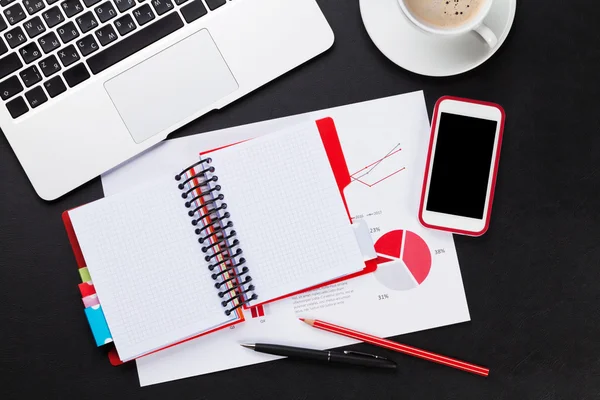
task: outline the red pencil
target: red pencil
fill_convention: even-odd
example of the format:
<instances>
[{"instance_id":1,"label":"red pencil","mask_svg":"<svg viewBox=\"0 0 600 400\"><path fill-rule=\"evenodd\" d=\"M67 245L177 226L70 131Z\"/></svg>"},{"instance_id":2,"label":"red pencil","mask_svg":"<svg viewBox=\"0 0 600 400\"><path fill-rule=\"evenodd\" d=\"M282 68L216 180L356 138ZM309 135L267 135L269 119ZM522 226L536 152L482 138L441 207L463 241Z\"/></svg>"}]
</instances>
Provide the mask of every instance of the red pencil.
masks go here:
<instances>
[{"instance_id":1,"label":"red pencil","mask_svg":"<svg viewBox=\"0 0 600 400\"><path fill-rule=\"evenodd\" d=\"M355 339L381 347L427 360L483 376L487 377L489 374L489 369L437 354L374 336L349 329L325 322L317 320L300 318L300 320L313 327Z\"/></svg>"}]
</instances>

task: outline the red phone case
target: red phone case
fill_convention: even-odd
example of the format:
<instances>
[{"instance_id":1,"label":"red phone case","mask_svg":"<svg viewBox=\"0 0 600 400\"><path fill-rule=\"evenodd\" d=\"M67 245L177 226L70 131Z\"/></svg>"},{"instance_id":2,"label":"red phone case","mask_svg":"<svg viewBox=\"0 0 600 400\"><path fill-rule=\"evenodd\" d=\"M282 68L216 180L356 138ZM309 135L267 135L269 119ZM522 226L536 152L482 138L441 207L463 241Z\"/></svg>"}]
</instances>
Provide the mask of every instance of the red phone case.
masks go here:
<instances>
[{"instance_id":1,"label":"red phone case","mask_svg":"<svg viewBox=\"0 0 600 400\"><path fill-rule=\"evenodd\" d=\"M450 96L443 96L436 103L433 114L433 119L431 127L430 141L429 145L420 203L419 212L419 220L422 225L428 228L466 235L473 236L481 236L488 230L489 226L495 189L501 150L502 144L505 121L505 112L501 105L494 103L481 101L456 97ZM426 188L428 179L434 139L438 116L439 105L445 100L452 100L469 103L490 106L496 108L501 112L501 116L498 143L496 155L494 162L494 173L492 178L491 189L485 226L481 231L477 232L455 229L429 224L424 221L422 217L424 207Z\"/></svg>"}]
</instances>

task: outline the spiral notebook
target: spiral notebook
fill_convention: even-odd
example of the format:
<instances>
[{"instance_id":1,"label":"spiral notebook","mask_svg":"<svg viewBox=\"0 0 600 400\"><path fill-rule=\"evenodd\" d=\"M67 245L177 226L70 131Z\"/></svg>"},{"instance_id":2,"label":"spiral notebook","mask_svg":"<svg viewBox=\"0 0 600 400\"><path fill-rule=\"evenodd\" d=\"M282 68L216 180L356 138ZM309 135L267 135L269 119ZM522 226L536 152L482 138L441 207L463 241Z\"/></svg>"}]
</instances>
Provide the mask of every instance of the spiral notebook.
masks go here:
<instances>
[{"instance_id":1,"label":"spiral notebook","mask_svg":"<svg viewBox=\"0 0 600 400\"><path fill-rule=\"evenodd\" d=\"M222 329L245 320L242 309L272 301L307 290L372 271L375 263L367 263L346 206L343 191L350 179L333 120L326 119L202 154L196 163L151 185L103 199L66 212L63 217L80 267L87 266L120 360L127 361L192 338Z\"/></svg>"}]
</instances>

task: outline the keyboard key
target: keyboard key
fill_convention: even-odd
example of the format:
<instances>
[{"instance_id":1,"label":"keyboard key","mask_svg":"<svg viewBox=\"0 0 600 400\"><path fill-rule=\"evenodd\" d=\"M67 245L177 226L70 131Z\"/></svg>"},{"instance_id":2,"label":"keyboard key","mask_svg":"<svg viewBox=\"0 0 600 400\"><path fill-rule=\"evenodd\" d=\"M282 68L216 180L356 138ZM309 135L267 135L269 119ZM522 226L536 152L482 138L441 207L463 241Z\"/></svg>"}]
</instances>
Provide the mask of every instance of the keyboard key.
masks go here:
<instances>
[{"instance_id":1,"label":"keyboard key","mask_svg":"<svg viewBox=\"0 0 600 400\"><path fill-rule=\"evenodd\" d=\"M61 3L60 4L67 17L69 18L83 11L83 7L80 1L78 0L66 0Z\"/></svg>"},{"instance_id":2,"label":"keyboard key","mask_svg":"<svg viewBox=\"0 0 600 400\"><path fill-rule=\"evenodd\" d=\"M108 1L98 6L94 9L96 14L102 23L103 23L113 18L117 15L117 12L114 7L110 1Z\"/></svg>"},{"instance_id":3,"label":"keyboard key","mask_svg":"<svg viewBox=\"0 0 600 400\"><path fill-rule=\"evenodd\" d=\"M23 65L21 61L16 53L11 53L5 57L0 59L0 80L21 68Z\"/></svg>"},{"instance_id":4,"label":"keyboard key","mask_svg":"<svg viewBox=\"0 0 600 400\"><path fill-rule=\"evenodd\" d=\"M42 0L23 0L23 5L30 15L32 15L46 7Z\"/></svg>"},{"instance_id":5,"label":"keyboard key","mask_svg":"<svg viewBox=\"0 0 600 400\"><path fill-rule=\"evenodd\" d=\"M41 81L42 77L38 69L35 65L33 65L19 72L21 78L26 87L30 87L37 83Z\"/></svg>"},{"instance_id":6,"label":"keyboard key","mask_svg":"<svg viewBox=\"0 0 600 400\"><path fill-rule=\"evenodd\" d=\"M0 38L0 56L8 52L8 48Z\"/></svg>"},{"instance_id":7,"label":"keyboard key","mask_svg":"<svg viewBox=\"0 0 600 400\"><path fill-rule=\"evenodd\" d=\"M79 34L74 24L75 23L68 21L70 22L68 22L57 29L57 33L58 33L61 39L65 44L71 41L77 37L79 36Z\"/></svg>"},{"instance_id":8,"label":"keyboard key","mask_svg":"<svg viewBox=\"0 0 600 400\"><path fill-rule=\"evenodd\" d=\"M226 4L226 0L206 0L206 3L209 8L211 11L217 9L217 8L222 6L222 5Z\"/></svg>"},{"instance_id":9,"label":"keyboard key","mask_svg":"<svg viewBox=\"0 0 600 400\"><path fill-rule=\"evenodd\" d=\"M89 58L87 62L93 74L97 74L111 66L170 34L184 26L179 13L171 13L162 18L106 49Z\"/></svg>"},{"instance_id":10,"label":"keyboard key","mask_svg":"<svg viewBox=\"0 0 600 400\"><path fill-rule=\"evenodd\" d=\"M46 3L49 5L51 5L57 2L59 0L46 0Z\"/></svg>"},{"instance_id":11,"label":"keyboard key","mask_svg":"<svg viewBox=\"0 0 600 400\"><path fill-rule=\"evenodd\" d=\"M41 33L45 32L46 29L39 16L35 16L37 17L34 17L30 20L24 23L24 27L27 33L30 38L33 38L41 34Z\"/></svg>"},{"instance_id":12,"label":"keyboard key","mask_svg":"<svg viewBox=\"0 0 600 400\"><path fill-rule=\"evenodd\" d=\"M60 43L57 37L54 32L51 32L47 34L38 39L38 42L42 48L42 49L46 54L51 52L60 46Z\"/></svg>"},{"instance_id":13,"label":"keyboard key","mask_svg":"<svg viewBox=\"0 0 600 400\"><path fill-rule=\"evenodd\" d=\"M19 22L26 18L26 14L21 5L17 3L13 5L5 10L4 9L4 14L8 22L12 25L14 25Z\"/></svg>"},{"instance_id":14,"label":"keyboard key","mask_svg":"<svg viewBox=\"0 0 600 400\"><path fill-rule=\"evenodd\" d=\"M97 27L98 23L95 18L92 12L90 11L89 11L85 13L76 18L76 21L80 28L83 34Z\"/></svg>"},{"instance_id":15,"label":"keyboard key","mask_svg":"<svg viewBox=\"0 0 600 400\"><path fill-rule=\"evenodd\" d=\"M100 42L102 46L105 46L117 39L117 35L112 26L110 25L106 25L95 32L96 36Z\"/></svg>"},{"instance_id":16,"label":"keyboard key","mask_svg":"<svg viewBox=\"0 0 600 400\"><path fill-rule=\"evenodd\" d=\"M14 1L16 0L0 0L0 6L2 6L3 7L8 5Z\"/></svg>"},{"instance_id":17,"label":"keyboard key","mask_svg":"<svg viewBox=\"0 0 600 400\"><path fill-rule=\"evenodd\" d=\"M120 35L123 36L134 30L136 26L132 18L129 14L126 15L118 19L114 23Z\"/></svg>"},{"instance_id":18,"label":"keyboard key","mask_svg":"<svg viewBox=\"0 0 600 400\"><path fill-rule=\"evenodd\" d=\"M48 100L48 99L44 91L41 86L38 86L33 89L25 93L25 97L26 97L29 103L32 108L35 108L44 103Z\"/></svg>"},{"instance_id":19,"label":"keyboard key","mask_svg":"<svg viewBox=\"0 0 600 400\"><path fill-rule=\"evenodd\" d=\"M1 14L0 17L0 32L4 31L8 26L6 22L2 16Z\"/></svg>"},{"instance_id":20,"label":"keyboard key","mask_svg":"<svg viewBox=\"0 0 600 400\"><path fill-rule=\"evenodd\" d=\"M67 83L71 88L79 84L84 81L90 77L90 75L83 63L81 63L64 72L63 75Z\"/></svg>"},{"instance_id":21,"label":"keyboard key","mask_svg":"<svg viewBox=\"0 0 600 400\"><path fill-rule=\"evenodd\" d=\"M119 11L122 13L130 9L136 5L135 0L115 0L115 3Z\"/></svg>"},{"instance_id":22,"label":"keyboard key","mask_svg":"<svg viewBox=\"0 0 600 400\"><path fill-rule=\"evenodd\" d=\"M64 21L64 17L58 6L55 6L42 13L42 17L50 29L51 28L55 26Z\"/></svg>"},{"instance_id":23,"label":"keyboard key","mask_svg":"<svg viewBox=\"0 0 600 400\"><path fill-rule=\"evenodd\" d=\"M101 0L83 0L84 4L88 7L90 7L98 3Z\"/></svg>"},{"instance_id":24,"label":"keyboard key","mask_svg":"<svg viewBox=\"0 0 600 400\"><path fill-rule=\"evenodd\" d=\"M24 114L28 111L28 109L27 105L23 99L22 97L18 97L13 100L7 103L6 102L6 107L13 118L14 119L15 119Z\"/></svg>"},{"instance_id":25,"label":"keyboard key","mask_svg":"<svg viewBox=\"0 0 600 400\"><path fill-rule=\"evenodd\" d=\"M186 5L181 8L181 12L185 20L189 23L207 14L206 8L200 0L195 0L190 3Z\"/></svg>"},{"instance_id":26,"label":"keyboard key","mask_svg":"<svg viewBox=\"0 0 600 400\"><path fill-rule=\"evenodd\" d=\"M49 77L57 72L61 69L60 65L58 61L54 55L52 55L39 62L39 66L43 73L45 77Z\"/></svg>"},{"instance_id":27,"label":"keyboard key","mask_svg":"<svg viewBox=\"0 0 600 400\"><path fill-rule=\"evenodd\" d=\"M140 26L141 26L149 22L155 18L154 14L148 4L145 4L133 11L133 14L137 21Z\"/></svg>"},{"instance_id":28,"label":"keyboard key","mask_svg":"<svg viewBox=\"0 0 600 400\"><path fill-rule=\"evenodd\" d=\"M70 65L79 60L79 55L73 45L70 45L65 48L58 51L57 53L58 57L61 61L62 65L66 67Z\"/></svg>"},{"instance_id":29,"label":"keyboard key","mask_svg":"<svg viewBox=\"0 0 600 400\"><path fill-rule=\"evenodd\" d=\"M16 76L13 76L3 82L0 82L0 97L2 100L6 100L23 90L23 86L21 84L19 80Z\"/></svg>"},{"instance_id":30,"label":"keyboard key","mask_svg":"<svg viewBox=\"0 0 600 400\"><path fill-rule=\"evenodd\" d=\"M66 91L66 87L60 76L57 76L45 82L44 81L44 86L50 97L53 98L62 93Z\"/></svg>"},{"instance_id":31,"label":"keyboard key","mask_svg":"<svg viewBox=\"0 0 600 400\"><path fill-rule=\"evenodd\" d=\"M21 68L23 65L16 53L11 53L5 57L0 59L0 80Z\"/></svg>"},{"instance_id":32,"label":"keyboard key","mask_svg":"<svg viewBox=\"0 0 600 400\"><path fill-rule=\"evenodd\" d=\"M19 49L19 54L20 52L21 56L27 65L28 64L32 62L41 57L41 53L38 48L35 42L31 42Z\"/></svg>"},{"instance_id":33,"label":"keyboard key","mask_svg":"<svg viewBox=\"0 0 600 400\"><path fill-rule=\"evenodd\" d=\"M10 47L13 48L17 47L27 41L25 35L20 27L16 27L10 31L6 32L5 35L6 40Z\"/></svg>"},{"instance_id":34,"label":"keyboard key","mask_svg":"<svg viewBox=\"0 0 600 400\"><path fill-rule=\"evenodd\" d=\"M173 3L169 0L152 0L151 3L154 9L158 15L162 15L169 11L173 9Z\"/></svg>"},{"instance_id":35,"label":"keyboard key","mask_svg":"<svg viewBox=\"0 0 600 400\"><path fill-rule=\"evenodd\" d=\"M93 36L93 35L90 34L81 39L77 41L77 46L83 56L86 56L98 50L99 47L96 41Z\"/></svg>"},{"instance_id":36,"label":"keyboard key","mask_svg":"<svg viewBox=\"0 0 600 400\"><path fill-rule=\"evenodd\" d=\"M180 5L186 2L187 1L189 0L174 0L175 2L175 4Z\"/></svg>"}]
</instances>

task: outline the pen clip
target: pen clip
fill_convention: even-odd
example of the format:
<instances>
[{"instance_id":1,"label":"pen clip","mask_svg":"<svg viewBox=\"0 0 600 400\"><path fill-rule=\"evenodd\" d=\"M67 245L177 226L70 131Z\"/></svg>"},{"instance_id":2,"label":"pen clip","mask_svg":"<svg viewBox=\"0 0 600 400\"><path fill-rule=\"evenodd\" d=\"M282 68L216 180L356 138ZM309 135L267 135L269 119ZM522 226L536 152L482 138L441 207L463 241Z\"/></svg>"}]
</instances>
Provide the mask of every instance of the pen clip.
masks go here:
<instances>
[{"instance_id":1,"label":"pen clip","mask_svg":"<svg viewBox=\"0 0 600 400\"><path fill-rule=\"evenodd\" d=\"M387 361L391 361L390 360L384 357L372 354L361 352L356 351L352 351L344 350L343 353L347 355L358 355L360 356L373 358Z\"/></svg>"}]
</instances>

